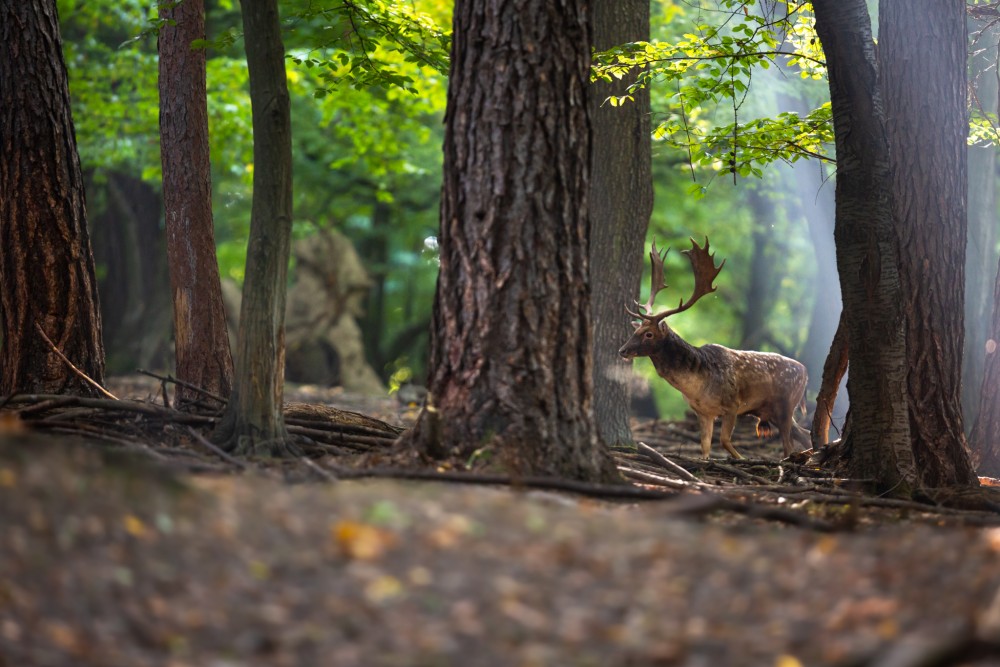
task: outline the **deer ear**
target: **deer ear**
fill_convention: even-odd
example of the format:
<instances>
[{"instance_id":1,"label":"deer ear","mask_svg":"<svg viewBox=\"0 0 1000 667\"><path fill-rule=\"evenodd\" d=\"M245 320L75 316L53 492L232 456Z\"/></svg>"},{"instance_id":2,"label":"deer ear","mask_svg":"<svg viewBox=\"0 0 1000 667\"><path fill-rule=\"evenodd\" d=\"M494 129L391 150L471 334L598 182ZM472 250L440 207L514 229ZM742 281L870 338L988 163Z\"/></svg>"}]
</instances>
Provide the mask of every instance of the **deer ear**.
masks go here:
<instances>
[{"instance_id":1,"label":"deer ear","mask_svg":"<svg viewBox=\"0 0 1000 667\"><path fill-rule=\"evenodd\" d=\"M665 335L668 331L668 327L667 323L665 319L658 321L658 329L660 333Z\"/></svg>"}]
</instances>

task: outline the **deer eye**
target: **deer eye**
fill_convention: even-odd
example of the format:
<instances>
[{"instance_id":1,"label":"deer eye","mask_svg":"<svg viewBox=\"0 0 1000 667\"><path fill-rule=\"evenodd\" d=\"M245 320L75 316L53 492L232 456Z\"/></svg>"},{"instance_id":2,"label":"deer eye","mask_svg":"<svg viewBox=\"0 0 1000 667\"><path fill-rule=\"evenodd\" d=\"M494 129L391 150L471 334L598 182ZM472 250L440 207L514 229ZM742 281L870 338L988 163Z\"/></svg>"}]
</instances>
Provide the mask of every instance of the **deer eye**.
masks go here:
<instances>
[{"instance_id":1,"label":"deer eye","mask_svg":"<svg viewBox=\"0 0 1000 667\"><path fill-rule=\"evenodd\" d=\"M644 333L644 338L647 339L652 339L653 337L653 335L652 331L648 331Z\"/></svg>"}]
</instances>

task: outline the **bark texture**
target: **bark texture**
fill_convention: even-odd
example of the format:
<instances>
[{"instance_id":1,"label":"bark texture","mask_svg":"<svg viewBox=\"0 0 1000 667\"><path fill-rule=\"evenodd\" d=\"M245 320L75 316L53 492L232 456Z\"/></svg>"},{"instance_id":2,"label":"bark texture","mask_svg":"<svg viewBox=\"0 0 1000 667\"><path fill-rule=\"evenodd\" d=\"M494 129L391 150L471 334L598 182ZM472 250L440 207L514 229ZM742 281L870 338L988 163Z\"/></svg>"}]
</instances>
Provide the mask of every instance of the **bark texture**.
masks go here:
<instances>
[{"instance_id":1,"label":"bark texture","mask_svg":"<svg viewBox=\"0 0 1000 667\"><path fill-rule=\"evenodd\" d=\"M645 239L653 203L651 167L650 100L648 88L637 91L632 102L616 108L604 102L611 95L623 95L636 76L631 75L610 83L599 81L591 83L588 92L592 124L590 206L590 257L594 330L594 413L601 439L608 444L631 443L630 414L631 362L624 361L617 352L633 331L623 306L639 295ZM593 48L603 50L625 43L649 39L650 4L641 0L593 0Z\"/></svg>"},{"instance_id":2,"label":"bark texture","mask_svg":"<svg viewBox=\"0 0 1000 667\"><path fill-rule=\"evenodd\" d=\"M446 121L440 239L440 266L432 330L429 382L430 400L408 442L426 455L467 457L478 451L494 452L494 461L514 472L596 480L618 476L607 452L599 443L593 417L588 232L589 123L586 97L590 61L587 7L583 0L526 0L517 4L498 0L458 0L454 9L454 32Z\"/></svg>"},{"instance_id":3,"label":"bark texture","mask_svg":"<svg viewBox=\"0 0 1000 667\"><path fill-rule=\"evenodd\" d=\"M67 75L64 61L55 0L35 2L0 0L0 215L0 394L19 392L93 394L95 389L74 373L54 351L45 336L81 371L98 383L103 383L104 359L94 265L86 222L84 190L71 115Z\"/></svg>"},{"instance_id":4,"label":"bark texture","mask_svg":"<svg viewBox=\"0 0 1000 667\"><path fill-rule=\"evenodd\" d=\"M178 4L172 1L160 2L160 17L174 22L163 26L158 37L161 152L168 256L174 313L176 372L179 379L226 398L232 389L233 367L224 312L213 227L206 85L206 57L204 48L192 48L193 40L205 40L205 17L204 0L186 0ZM177 400L180 405L203 399L202 395L178 385Z\"/></svg>"},{"instance_id":5,"label":"bark texture","mask_svg":"<svg viewBox=\"0 0 1000 667\"><path fill-rule=\"evenodd\" d=\"M292 190L290 105L287 86L277 0L244 0L243 5L244 38L248 64L254 135L254 165L251 225L237 343L235 382L232 393L214 437L242 454L281 455L286 453L287 433L283 419L284 319L292 214Z\"/></svg>"},{"instance_id":6,"label":"bark texture","mask_svg":"<svg viewBox=\"0 0 1000 667\"><path fill-rule=\"evenodd\" d=\"M900 241L900 273L907 340L908 394L912 447L924 487L977 484L966 445L960 400L963 329L967 167L965 138L968 130L966 68L966 17L964 0L881 0L879 62L891 157L893 221Z\"/></svg>"},{"instance_id":7,"label":"bark texture","mask_svg":"<svg viewBox=\"0 0 1000 667\"><path fill-rule=\"evenodd\" d=\"M907 496L918 481L911 449L906 397L906 354L896 238L891 219L889 157L884 111L878 86L874 44L865 0L815 0L816 28L827 58L835 135L837 166L835 241L850 359L848 390L851 402L850 424L845 429L845 447L850 447L853 477L872 479L878 490Z\"/></svg>"}]
</instances>

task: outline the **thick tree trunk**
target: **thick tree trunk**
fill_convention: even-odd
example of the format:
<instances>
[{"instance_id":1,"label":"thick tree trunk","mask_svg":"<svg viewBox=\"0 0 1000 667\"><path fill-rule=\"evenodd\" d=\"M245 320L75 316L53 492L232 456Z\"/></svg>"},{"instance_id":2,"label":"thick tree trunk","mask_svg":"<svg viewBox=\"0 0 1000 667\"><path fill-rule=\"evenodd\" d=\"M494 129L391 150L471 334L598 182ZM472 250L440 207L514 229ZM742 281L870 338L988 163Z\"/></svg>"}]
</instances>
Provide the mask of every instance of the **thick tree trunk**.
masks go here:
<instances>
[{"instance_id":1,"label":"thick tree trunk","mask_svg":"<svg viewBox=\"0 0 1000 667\"><path fill-rule=\"evenodd\" d=\"M631 443L630 402L631 362L625 362L616 352L633 331L623 307L639 294L645 238L653 203L651 167L650 98L646 87L634 93L634 101L616 109L604 101L611 95L623 95L636 76L631 75L611 83L599 81L590 84L588 99L592 123L590 209L590 257L594 330L594 413L601 439L608 444ZM598 51L625 43L649 39L650 4L642 0L594 0L593 43Z\"/></svg>"},{"instance_id":2,"label":"thick tree trunk","mask_svg":"<svg viewBox=\"0 0 1000 667\"><path fill-rule=\"evenodd\" d=\"M967 150L968 170L968 220L965 288L966 292L965 311L966 336L963 354L962 387L962 407L966 430L975 422L978 413L992 306L992 279L997 265L996 243L997 235L996 165L997 150L995 146L969 146ZM983 22L970 19L970 30L979 29L983 31L975 41L974 55L970 57L970 71L977 105L981 105L983 111L996 114L998 108L998 84L995 66L998 56L997 41L1000 36L1000 27L995 25L984 26ZM973 445L973 457L977 453Z\"/></svg>"},{"instance_id":3,"label":"thick tree trunk","mask_svg":"<svg viewBox=\"0 0 1000 667\"><path fill-rule=\"evenodd\" d=\"M193 40L205 40L204 0L186 0L180 3L160 0L160 17L173 22L164 25L159 34L159 73L161 152L167 243L174 312L176 374L179 379L226 398L232 388L233 368L222 298L213 227L207 108L205 49L192 47ZM204 399L203 395L181 385L177 388L176 402L181 405Z\"/></svg>"},{"instance_id":4,"label":"thick tree trunk","mask_svg":"<svg viewBox=\"0 0 1000 667\"><path fill-rule=\"evenodd\" d=\"M277 0L243 0L243 17L254 131L254 168L251 225L237 345L235 381L232 394L214 437L241 454L280 455L286 453L287 433L283 417L284 318L292 216L292 190L290 104L288 94Z\"/></svg>"},{"instance_id":5,"label":"thick tree trunk","mask_svg":"<svg viewBox=\"0 0 1000 667\"><path fill-rule=\"evenodd\" d=\"M446 119L440 241L440 267L432 330L428 407L406 442L426 455L467 457L477 452L494 453L493 461L513 472L607 481L618 476L608 453L599 443L593 418L590 301L588 258L588 194L589 126L586 97L590 58L586 4L581 0L528 0L517 4L496 0L458 0L454 9L454 33Z\"/></svg>"},{"instance_id":6,"label":"thick tree trunk","mask_svg":"<svg viewBox=\"0 0 1000 667\"><path fill-rule=\"evenodd\" d=\"M881 90L885 104L891 158L893 222L900 240L900 272L906 329L910 426L913 451L924 487L977 484L966 445L960 400L963 326L967 167L965 138L967 134L966 19L964 0L882 0L880 7L880 34L879 47ZM856 361L852 347L852 376Z\"/></svg>"},{"instance_id":7,"label":"thick tree trunk","mask_svg":"<svg viewBox=\"0 0 1000 667\"><path fill-rule=\"evenodd\" d=\"M896 246L889 201L890 174L885 115L878 86L874 44L865 0L815 0L816 28L827 58L836 144L837 168L835 241L847 332L850 363L848 390L851 402L850 426L846 428L845 443L852 451L851 464L853 477L871 479L878 490L907 496L918 480L911 450L906 397L906 357Z\"/></svg>"},{"instance_id":8,"label":"thick tree trunk","mask_svg":"<svg viewBox=\"0 0 1000 667\"><path fill-rule=\"evenodd\" d=\"M86 222L84 190L71 115L68 87L55 1L0 0L0 133L0 340L0 395L21 392L94 394L96 390L71 369L53 349L53 345L77 368L97 383L103 383L104 359L94 266Z\"/></svg>"}]
</instances>

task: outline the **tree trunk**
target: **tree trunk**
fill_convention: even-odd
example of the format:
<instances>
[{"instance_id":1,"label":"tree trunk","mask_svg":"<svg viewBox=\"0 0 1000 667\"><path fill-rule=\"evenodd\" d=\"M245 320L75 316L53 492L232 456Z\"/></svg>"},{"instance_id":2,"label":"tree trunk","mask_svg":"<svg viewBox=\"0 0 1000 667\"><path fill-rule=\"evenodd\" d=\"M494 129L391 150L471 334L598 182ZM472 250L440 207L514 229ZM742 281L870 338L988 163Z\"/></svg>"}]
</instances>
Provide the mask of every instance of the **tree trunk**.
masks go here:
<instances>
[{"instance_id":1,"label":"tree trunk","mask_svg":"<svg viewBox=\"0 0 1000 667\"><path fill-rule=\"evenodd\" d=\"M900 242L900 271L907 342L908 394L912 447L924 487L977 484L966 446L960 400L963 325L967 166L965 137L968 131L966 70L966 17L964 0L881 0L880 5L880 71L891 157L893 222Z\"/></svg>"},{"instance_id":2,"label":"tree trunk","mask_svg":"<svg viewBox=\"0 0 1000 667\"><path fill-rule=\"evenodd\" d=\"M989 339L985 346L986 354L985 365L978 415L970 438L972 450L978 474L993 477L1000 477L1000 349L997 344L1000 340L1000 271L997 272L995 283L993 305L993 316Z\"/></svg>"},{"instance_id":3,"label":"tree trunk","mask_svg":"<svg viewBox=\"0 0 1000 667\"><path fill-rule=\"evenodd\" d=\"M446 119L440 240L440 265L432 330L428 406L405 442L429 456L494 454L493 461L514 473L550 475L588 480L610 480L618 477L611 459L599 442L593 418L590 301L588 250L589 125L586 96L590 59L588 17L584 0L527 0L517 4L496 0L457 0L454 10L454 33Z\"/></svg>"},{"instance_id":4,"label":"tree trunk","mask_svg":"<svg viewBox=\"0 0 1000 667\"><path fill-rule=\"evenodd\" d=\"M634 94L634 101L617 108L604 102L611 95L623 95L637 75L633 74L611 83L599 81L590 83L588 98L592 125L590 205L590 255L594 333L594 413L601 439L608 444L632 443L630 424L631 363L622 360L617 351L633 330L623 307L639 294L646 233L653 203L651 167L650 92L645 86ZM598 51L625 43L649 39L650 3L640 0L594 0L593 44Z\"/></svg>"},{"instance_id":5,"label":"tree trunk","mask_svg":"<svg viewBox=\"0 0 1000 667\"><path fill-rule=\"evenodd\" d=\"M132 373L136 368L165 369L173 367L172 315L164 232L161 225L163 205L159 190L143 180L119 171L106 172L99 183L85 173L85 186L91 201L104 200L105 206L98 212L92 207L89 214L93 252L98 272L98 287L105 344L109 352L106 358L106 371L111 374Z\"/></svg>"},{"instance_id":6,"label":"tree trunk","mask_svg":"<svg viewBox=\"0 0 1000 667\"><path fill-rule=\"evenodd\" d=\"M292 215L292 192L290 111L277 0L243 0L244 39L248 63L254 137L254 164L251 224L237 344L235 384L227 406L214 435L216 440L244 455L282 455L286 453L287 433L283 419L284 317Z\"/></svg>"},{"instance_id":7,"label":"tree trunk","mask_svg":"<svg viewBox=\"0 0 1000 667\"><path fill-rule=\"evenodd\" d=\"M226 398L232 389L233 368L222 298L213 227L207 108L205 49L192 47L193 40L205 40L204 0L186 0L178 4L170 0L159 0L160 18L170 21L161 28L158 40L161 150L168 261L173 298L176 363L176 374L180 380ZM181 405L204 399L203 395L179 384L175 401Z\"/></svg>"},{"instance_id":8,"label":"tree trunk","mask_svg":"<svg viewBox=\"0 0 1000 667\"><path fill-rule=\"evenodd\" d=\"M842 308L837 272L835 250L833 241L835 200L833 185L825 182L824 174L818 169L810 170L808 165L799 162L792 166L790 179L796 193L794 206L807 221L815 255L816 275L814 281L814 299L807 338L798 359L810 370L809 391L820 391L821 373L817 371L825 366L824 359L838 328Z\"/></svg>"},{"instance_id":9,"label":"tree trunk","mask_svg":"<svg viewBox=\"0 0 1000 667\"><path fill-rule=\"evenodd\" d=\"M745 300L746 306L742 319L742 333L740 343L741 349L758 349L764 341L769 339L768 323L773 305L776 300L776 291L777 285L775 259L770 251L780 244L774 234L772 223L776 214L775 207L762 189L764 184L759 183L744 188L745 200L750 206L752 218L752 251L749 279L747 283Z\"/></svg>"},{"instance_id":10,"label":"tree trunk","mask_svg":"<svg viewBox=\"0 0 1000 667\"><path fill-rule=\"evenodd\" d=\"M965 290L966 294L965 313L966 335L963 356L962 385L962 407L966 429L975 422L979 405L990 320L992 288L990 280L997 264L996 242L997 238L996 161L996 146L969 146L967 150L968 170L968 218ZM1000 36L1000 30L995 24L986 26L984 22L970 19L970 29L979 27L983 31L974 48L975 53L970 57L970 66L976 102L986 112L995 114L998 109L998 83L995 68L997 60L997 41Z\"/></svg>"},{"instance_id":11,"label":"tree trunk","mask_svg":"<svg viewBox=\"0 0 1000 667\"><path fill-rule=\"evenodd\" d=\"M847 332L843 313L840 322L830 345L830 350L823 368L821 381L816 400L816 406L811 431L811 443L813 448L817 449L829 443L829 431L833 417L833 412L842 379L848 368L848 349Z\"/></svg>"},{"instance_id":12,"label":"tree trunk","mask_svg":"<svg viewBox=\"0 0 1000 667\"><path fill-rule=\"evenodd\" d=\"M845 445L851 449L852 476L871 480L879 491L908 496L917 480L910 444L906 397L906 357L896 245L889 201L889 155L884 112L878 87L874 44L865 0L815 0L816 28L827 58L836 147L837 167L835 239L850 358L848 389L851 402L850 425L845 428Z\"/></svg>"},{"instance_id":13,"label":"tree trunk","mask_svg":"<svg viewBox=\"0 0 1000 667\"><path fill-rule=\"evenodd\" d=\"M94 394L96 389L69 368L53 347L96 383L103 383L104 359L94 265L86 222L84 187L75 140L66 73L55 1L0 0L0 127L0 322L0 395L18 392Z\"/></svg>"}]
</instances>

